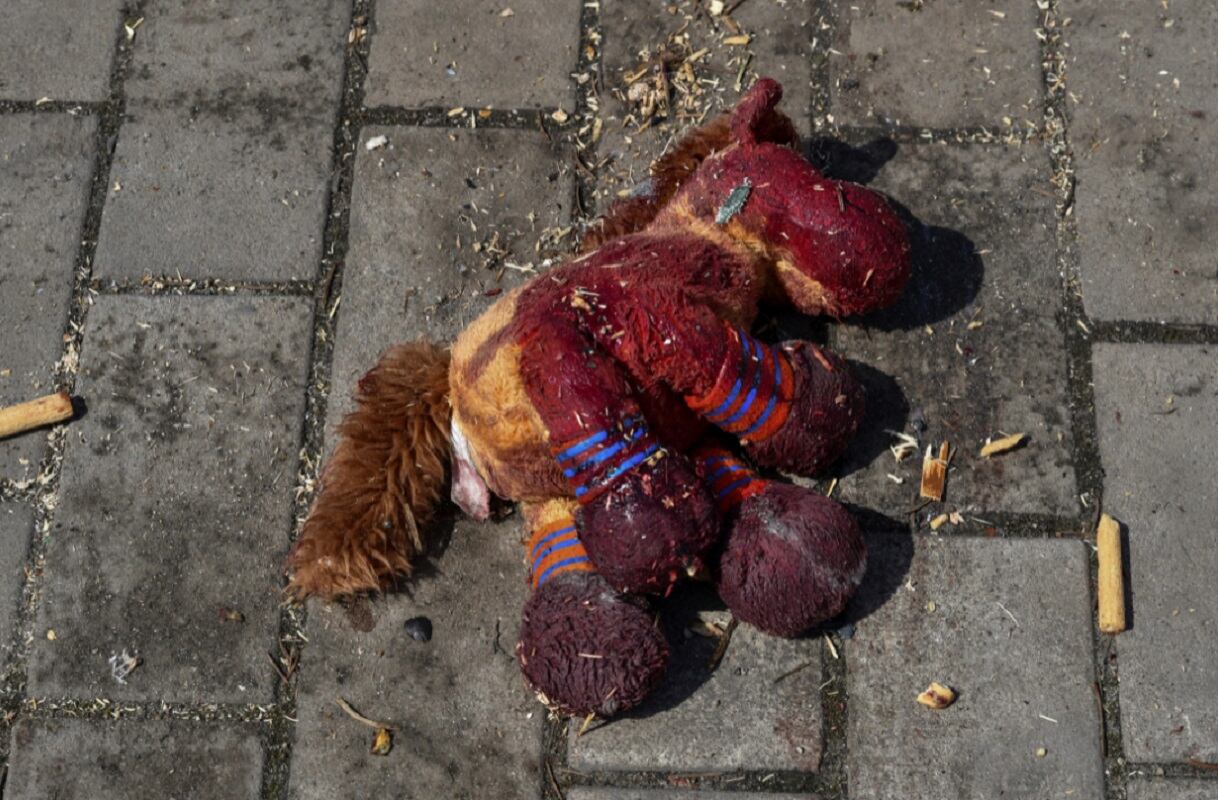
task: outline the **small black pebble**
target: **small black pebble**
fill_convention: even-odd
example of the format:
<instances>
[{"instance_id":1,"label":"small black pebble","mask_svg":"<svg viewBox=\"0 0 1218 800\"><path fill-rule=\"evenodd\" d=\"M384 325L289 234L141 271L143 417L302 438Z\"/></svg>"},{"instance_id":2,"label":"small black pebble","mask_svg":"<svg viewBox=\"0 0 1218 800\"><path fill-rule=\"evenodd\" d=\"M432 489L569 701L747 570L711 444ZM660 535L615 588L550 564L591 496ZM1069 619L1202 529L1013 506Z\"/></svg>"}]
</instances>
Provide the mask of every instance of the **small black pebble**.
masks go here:
<instances>
[{"instance_id":1,"label":"small black pebble","mask_svg":"<svg viewBox=\"0 0 1218 800\"><path fill-rule=\"evenodd\" d=\"M841 640L846 641L852 639L855 633L856 627L854 623L846 623L835 631Z\"/></svg>"},{"instance_id":2,"label":"small black pebble","mask_svg":"<svg viewBox=\"0 0 1218 800\"><path fill-rule=\"evenodd\" d=\"M407 634L417 641L426 642L430 641L432 634L432 623L428 618L420 616L409 619L404 624Z\"/></svg>"}]
</instances>

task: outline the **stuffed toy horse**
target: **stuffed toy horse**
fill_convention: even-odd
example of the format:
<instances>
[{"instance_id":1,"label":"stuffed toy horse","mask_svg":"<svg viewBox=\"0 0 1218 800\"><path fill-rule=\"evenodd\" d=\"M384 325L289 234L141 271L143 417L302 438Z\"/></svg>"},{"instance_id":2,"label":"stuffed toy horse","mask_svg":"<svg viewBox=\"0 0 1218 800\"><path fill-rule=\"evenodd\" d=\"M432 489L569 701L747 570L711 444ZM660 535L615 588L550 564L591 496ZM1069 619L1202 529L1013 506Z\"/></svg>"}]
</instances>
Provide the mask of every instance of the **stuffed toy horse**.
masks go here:
<instances>
[{"instance_id":1,"label":"stuffed toy horse","mask_svg":"<svg viewBox=\"0 0 1218 800\"><path fill-rule=\"evenodd\" d=\"M449 483L454 501L475 519L487 518L491 494L519 502L529 531L526 556L533 593L524 610L517 658L530 685L550 708L569 713L611 715L635 705L660 681L669 651L642 596L666 594L684 576L709 573L734 616L774 635L794 636L840 612L862 578L866 554L858 528L845 509L816 491L761 478L746 464L803 475L816 474L840 455L862 421L863 391L841 358L809 342L763 343L749 333L761 302L788 304L807 314L839 318L888 306L899 296L910 274L906 229L881 196L860 186L826 178L800 155L794 125L776 108L782 87L762 78L732 112L695 131L653 166L649 192L620 201L585 236L583 253L504 296L461 334L450 351L425 343L392 347L356 388L357 409L338 426L340 439L321 477L321 490L290 558L292 593L330 598L381 588L410 570L424 543L421 533Z\"/></svg>"}]
</instances>

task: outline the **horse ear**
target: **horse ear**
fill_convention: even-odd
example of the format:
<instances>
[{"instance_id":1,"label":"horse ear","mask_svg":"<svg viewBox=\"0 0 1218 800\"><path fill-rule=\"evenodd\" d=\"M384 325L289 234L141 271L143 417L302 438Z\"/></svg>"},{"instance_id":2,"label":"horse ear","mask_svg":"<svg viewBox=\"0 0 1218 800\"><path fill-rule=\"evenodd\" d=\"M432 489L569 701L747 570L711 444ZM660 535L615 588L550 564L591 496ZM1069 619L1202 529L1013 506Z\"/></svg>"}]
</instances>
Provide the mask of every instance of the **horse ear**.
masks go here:
<instances>
[{"instance_id":1,"label":"horse ear","mask_svg":"<svg viewBox=\"0 0 1218 800\"><path fill-rule=\"evenodd\" d=\"M782 85L772 78L760 78L742 98L731 115L731 125L733 137L740 145L753 145L762 141L798 147L798 136L790 119L776 108L783 95Z\"/></svg>"}]
</instances>

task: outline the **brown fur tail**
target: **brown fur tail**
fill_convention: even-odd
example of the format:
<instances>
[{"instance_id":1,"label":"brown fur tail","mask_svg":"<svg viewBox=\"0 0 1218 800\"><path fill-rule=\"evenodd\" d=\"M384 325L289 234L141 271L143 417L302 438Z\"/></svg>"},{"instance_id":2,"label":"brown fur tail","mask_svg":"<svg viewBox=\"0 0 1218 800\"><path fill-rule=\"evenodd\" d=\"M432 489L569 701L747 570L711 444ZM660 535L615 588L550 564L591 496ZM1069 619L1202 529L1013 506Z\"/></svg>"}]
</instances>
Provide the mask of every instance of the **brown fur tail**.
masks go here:
<instances>
[{"instance_id":1,"label":"brown fur tail","mask_svg":"<svg viewBox=\"0 0 1218 800\"><path fill-rule=\"evenodd\" d=\"M319 493L287 562L291 575L288 592L299 599L314 595L329 598L382 588L397 576L410 574L414 557L424 549L420 531L441 500L450 461L449 351L427 342L398 345L385 352L376 366L359 381L354 396L358 407L344 418L337 430L339 440L322 473Z\"/></svg>"}]
</instances>

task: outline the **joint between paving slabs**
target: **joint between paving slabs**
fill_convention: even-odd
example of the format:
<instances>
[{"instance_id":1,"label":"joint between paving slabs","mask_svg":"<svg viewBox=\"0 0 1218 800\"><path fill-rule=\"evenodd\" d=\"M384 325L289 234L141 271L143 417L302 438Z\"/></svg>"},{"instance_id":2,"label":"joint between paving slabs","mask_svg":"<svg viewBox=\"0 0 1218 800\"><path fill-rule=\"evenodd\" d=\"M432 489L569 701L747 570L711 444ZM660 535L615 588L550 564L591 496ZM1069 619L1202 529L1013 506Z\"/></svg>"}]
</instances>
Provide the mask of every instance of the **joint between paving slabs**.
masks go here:
<instances>
[{"instance_id":1,"label":"joint between paving slabs","mask_svg":"<svg viewBox=\"0 0 1218 800\"><path fill-rule=\"evenodd\" d=\"M599 787L627 789L706 791L807 794L822 800L846 800L844 784L829 781L819 772L814 773L785 770L741 770L722 772L709 770L673 771L612 770L583 772L563 767L553 767L554 780L550 780L549 773L543 775L543 800L565 800L570 790L576 787Z\"/></svg>"},{"instance_id":2,"label":"joint between paving slabs","mask_svg":"<svg viewBox=\"0 0 1218 800\"><path fill-rule=\"evenodd\" d=\"M199 278L195 279L179 276L146 277L135 283L96 279L90 281L88 292L93 295L110 296L251 296L308 297L315 293L315 282L311 280L267 281L231 281L219 279Z\"/></svg>"},{"instance_id":3,"label":"joint between paving slabs","mask_svg":"<svg viewBox=\"0 0 1218 800\"><path fill-rule=\"evenodd\" d=\"M1089 320L1085 322L1090 330L1090 341L1095 342L1126 344L1132 343L1169 344L1218 344L1218 325L1208 324L1163 323L1150 321L1103 321Z\"/></svg>"},{"instance_id":4,"label":"joint between paving slabs","mask_svg":"<svg viewBox=\"0 0 1218 800\"><path fill-rule=\"evenodd\" d=\"M1053 181L1058 191L1056 237L1057 262L1063 278L1063 307L1059 319L1066 343L1068 400L1071 411L1072 441L1077 485L1085 516L1091 514L1086 533L1092 537L1103 502L1103 472L1099 454L1090 345L1081 294L1077 258L1077 233L1073 212L1075 182L1066 111L1065 73L1066 63L1062 41L1058 0L1048 0L1041 5L1038 22L1041 33L1042 72L1044 81L1046 143ZM1115 638L1099 631L1097 614L1091 613L1095 671L1094 692L1100 718L1104 788L1107 800L1126 800L1127 778L1122 735L1115 644ZM1089 554L1089 589L1093 609L1098 593L1098 560L1093 548Z\"/></svg>"},{"instance_id":5,"label":"joint between paving slabs","mask_svg":"<svg viewBox=\"0 0 1218 800\"><path fill-rule=\"evenodd\" d=\"M88 101L54 100L47 98L36 100L0 99L0 115L31 114L57 114L66 113L73 116L99 116L106 113L109 101Z\"/></svg>"},{"instance_id":6,"label":"joint between paving slabs","mask_svg":"<svg viewBox=\"0 0 1218 800\"><path fill-rule=\"evenodd\" d=\"M372 0L353 0L344 66L343 87L332 140L332 178L326 204L321 256L316 279L299 285L315 298L299 462L288 536L294 542L312 503L322 459L334 341L348 240L354 168L363 121L362 107L371 39L375 26ZM297 669L305 642L304 630L308 615L304 605L287 599L281 607L278 632L279 653L267 653L278 675L274 698L278 713L264 742L264 757L260 796L266 800L284 800L288 795L297 708ZM286 575L281 584L286 588Z\"/></svg>"}]
</instances>

